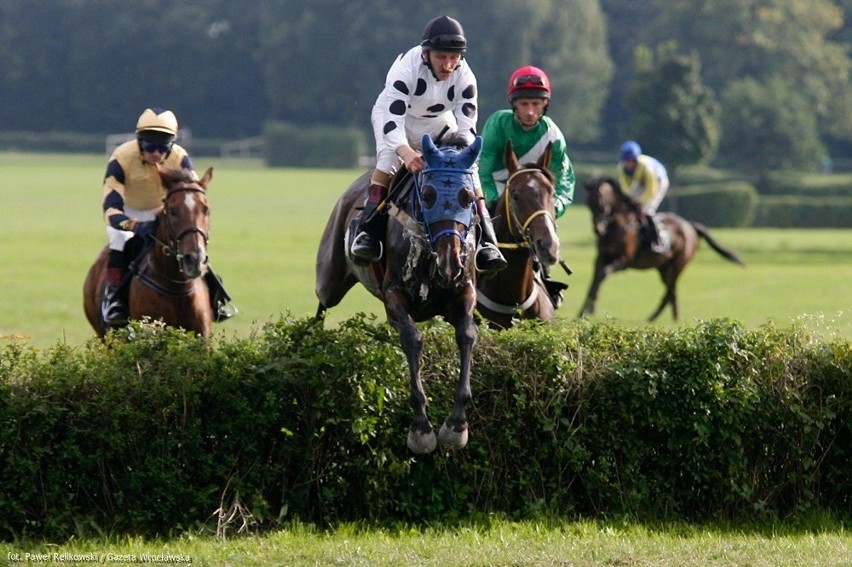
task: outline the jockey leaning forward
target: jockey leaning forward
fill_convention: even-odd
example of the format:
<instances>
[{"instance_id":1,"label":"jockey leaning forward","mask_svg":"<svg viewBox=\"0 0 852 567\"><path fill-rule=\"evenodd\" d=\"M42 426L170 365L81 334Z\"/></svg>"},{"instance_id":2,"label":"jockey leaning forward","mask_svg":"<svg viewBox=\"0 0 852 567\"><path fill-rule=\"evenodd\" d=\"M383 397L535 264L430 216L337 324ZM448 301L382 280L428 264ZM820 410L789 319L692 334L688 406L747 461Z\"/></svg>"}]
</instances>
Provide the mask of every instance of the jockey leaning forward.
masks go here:
<instances>
[{"instance_id":1,"label":"jockey leaning forward","mask_svg":"<svg viewBox=\"0 0 852 567\"><path fill-rule=\"evenodd\" d=\"M670 239L662 224L656 218L656 211L666 194L669 187L669 181L666 169L660 161L648 155L643 154L641 148L638 143L632 140L628 140L621 145L619 152L619 162L618 166L619 180L622 189L635 200L641 207L643 214L642 222L649 239L652 250L660 253L668 251Z\"/></svg>"},{"instance_id":2,"label":"jockey leaning forward","mask_svg":"<svg viewBox=\"0 0 852 567\"><path fill-rule=\"evenodd\" d=\"M361 264L380 259L382 254L381 238L388 217L377 208L387 198L389 185L396 171L402 166L409 172L416 173L424 169L425 163L420 152L420 141L426 132L440 145L440 141L460 137L469 144L476 136L478 94L476 77L464 59L467 43L461 24L453 18L442 16L430 20L424 30L421 43L397 57L387 74L384 88L378 96L372 111L371 118L377 149L377 161L352 245L349 252L353 260ZM480 217L480 238L476 254L476 267L481 272L492 273L506 267L506 262L497 247L490 218L475 174L477 197L477 212Z\"/></svg>"}]
</instances>

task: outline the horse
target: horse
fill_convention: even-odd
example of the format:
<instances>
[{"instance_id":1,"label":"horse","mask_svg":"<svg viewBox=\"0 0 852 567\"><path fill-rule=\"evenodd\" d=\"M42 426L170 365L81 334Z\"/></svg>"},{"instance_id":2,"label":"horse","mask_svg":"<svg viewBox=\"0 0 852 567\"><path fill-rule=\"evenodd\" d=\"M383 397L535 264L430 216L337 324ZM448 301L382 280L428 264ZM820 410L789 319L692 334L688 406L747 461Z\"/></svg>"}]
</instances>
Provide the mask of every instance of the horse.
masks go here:
<instances>
[{"instance_id":1,"label":"horse","mask_svg":"<svg viewBox=\"0 0 852 567\"><path fill-rule=\"evenodd\" d=\"M208 269L207 245L209 237L210 208L207 197L207 187L213 175L210 167L199 181L189 170L173 169L161 169L160 175L166 189L162 208L156 217L156 227L151 244L131 265L128 306L130 319L139 320L146 318L161 320L167 325L193 332L207 340L212 335L212 313L209 288L203 277ZM107 245L101 252L88 272L84 285L84 311L89 322L99 337L103 338L109 329L103 320L100 308L104 286L109 249Z\"/></svg>"},{"instance_id":2,"label":"horse","mask_svg":"<svg viewBox=\"0 0 852 567\"><path fill-rule=\"evenodd\" d=\"M426 168L415 176L414 187L397 185L390 190L395 199L388 198L389 218L383 243L384 259L366 266L355 264L347 253L354 234L353 223L365 195L369 171L353 182L339 199L323 232L316 260L316 294L319 300L316 317L321 320L324 312L338 304L352 287L359 282L374 296L384 303L388 322L397 330L408 364L411 402L414 418L407 437L407 446L414 453L423 454L435 450L438 440L448 449L462 449L468 442L468 424L465 409L471 398L470 375L472 353L477 337L474 313L476 303L474 255L475 250L473 165L481 149L481 136L465 149L437 147L427 133L421 141ZM422 332L416 324L440 316L454 327L459 356L459 369L453 408L440 429L437 439L426 412L426 397L420 375L420 359L423 343Z\"/></svg>"},{"instance_id":3,"label":"horse","mask_svg":"<svg viewBox=\"0 0 852 567\"><path fill-rule=\"evenodd\" d=\"M659 305L647 321L653 321L659 316L666 306L670 304L674 320L678 321L679 313L676 285L679 277L696 253L701 237L726 260L744 266L744 263L737 253L722 246L714 239L704 225L689 221L671 212L656 215L671 239L668 250L657 252L641 239L641 221L643 213L637 202L623 192L618 182L611 178L596 178L584 185L587 191L587 203L593 216L593 228L597 238L597 256L595 262L593 279L579 317L593 314L599 288L605 278L615 272L629 268L644 269L657 268L667 289Z\"/></svg>"},{"instance_id":4,"label":"horse","mask_svg":"<svg viewBox=\"0 0 852 567\"><path fill-rule=\"evenodd\" d=\"M554 319L556 308L543 282L542 271L560 261L560 242L556 231L554 198L555 190L555 178L549 167L552 156L552 143L548 145L536 163L520 164L509 139L504 151L504 160L509 174L505 185L494 204L491 213L498 244L508 264L507 268L489 277L477 281L478 311L491 327L505 329L511 327L515 318L549 320Z\"/></svg>"}]
</instances>

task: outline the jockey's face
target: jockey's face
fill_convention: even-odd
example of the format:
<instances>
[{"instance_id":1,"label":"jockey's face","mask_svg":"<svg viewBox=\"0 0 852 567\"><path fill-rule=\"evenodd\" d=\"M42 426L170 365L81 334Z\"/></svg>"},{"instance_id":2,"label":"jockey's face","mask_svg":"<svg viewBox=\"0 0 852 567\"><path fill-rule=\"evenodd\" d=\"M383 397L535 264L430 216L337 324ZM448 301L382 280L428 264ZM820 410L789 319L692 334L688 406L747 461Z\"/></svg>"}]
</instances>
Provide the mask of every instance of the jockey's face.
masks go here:
<instances>
[{"instance_id":1,"label":"jockey's face","mask_svg":"<svg viewBox=\"0 0 852 567\"><path fill-rule=\"evenodd\" d=\"M631 174L634 172L638 164L637 159L628 159L623 162L623 169L626 173Z\"/></svg>"},{"instance_id":2,"label":"jockey's face","mask_svg":"<svg viewBox=\"0 0 852 567\"><path fill-rule=\"evenodd\" d=\"M454 71L460 64L462 57L461 52L456 52L433 50L428 50L428 56L434 75L441 81L449 79Z\"/></svg>"},{"instance_id":3,"label":"jockey's face","mask_svg":"<svg viewBox=\"0 0 852 567\"><path fill-rule=\"evenodd\" d=\"M529 129L535 126L541 119L547 106L547 99L539 98L516 98L513 105L516 117L524 129Z\"/></svg>"}]
</instances>

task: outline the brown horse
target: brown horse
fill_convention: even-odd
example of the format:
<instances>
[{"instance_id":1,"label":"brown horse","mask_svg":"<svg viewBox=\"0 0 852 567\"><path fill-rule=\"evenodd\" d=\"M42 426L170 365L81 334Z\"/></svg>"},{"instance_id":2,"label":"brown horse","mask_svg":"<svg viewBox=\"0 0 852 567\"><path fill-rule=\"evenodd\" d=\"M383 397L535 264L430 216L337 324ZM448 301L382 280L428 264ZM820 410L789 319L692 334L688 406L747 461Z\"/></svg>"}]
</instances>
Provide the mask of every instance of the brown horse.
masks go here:
<instances>
[{"instance_id":1,"label":"brown horse","mask_svg":"<svg viewBox=\"0 0 852 567\"><path fill-rule=\"evenodd\" d=\"M641 238L641 208L636 201L623 193L618 182L611 178L593 179L586 184L588 205L593 217L593 226L597 239L597 257L595 263L593 279L579 316L591 315L594 311L599 288L604 279L612 273L629 268L643 269L657 268L666 287L666 291L659 305L650 317L649 321L656 319L667 305L671 305L674 320L678 320L677 280L698 249L699 238L703 238L718 253L727 260L741 265L745 265L736 253L723 247L714 240L706 227L696 222L691 222L673 213L660 213L657 217L670 237L670 245L666 252L655 252Z\"/></svg>"},{"instance_id":2,"label":"brown horse","mask_svg":"<svg viewBox=\"0 0 852 567\"><path fill-rule=\"evenodd\" d=\"M554 198L555 178L549 168L552 152L552 144L548 144L543 154L535 164L520 165L510 139L504 151L504 160L510 175L491 212L498 244L509 266L490 277L479 280L477 284L478 312L495 328L510 328L515 318L549 320L555 317L555 307L542 280L542 270L554 265L560 259L560 242L556 231Z\"/></svg>"},{"instance_id":3,"label":"brown horse","mask_svg":"<svg viewBox=\"0 0 852 567\"><path fill-rule=\"evenodd\" d=\"M212 312L208 286L202 277L208 269L208 256L207 249L210 209L207 198L207 186L212 177L212 167L197 182L188 170L173 169L159 171L167 190L162 210L157 214L157 226L150 249L138 259L138 266L129 283L129 317L134 320L146 318L163 321L166 325L182 328L208 339L212 332ZM100 307L102 298L109 248L105 247L89 270L84 285L84 309L88 320L98 335L103 338L108 329L103 320Z\"/></svg>"},{"instance_id":4,"label":"brown horse","mask_svg":"<svg viewBox=\"0 0 852 567\"><path fill-rule=\"evenodd\" d=\"M477 330L473 315L476 302L473 259L475 240L472 228L474 198L472 167L481 149L481 137L464 150L450 148L438 149L427 134L423 139L423 156L427 165L411 191L403 191L390 208L390 216L384 241L384 260L365 266L356 265L346 254L352 238L351 226L365 195L369 172L354 182L340 198L323 233L316 262L316 293L319 300L318 317L327 309L336 306L358 281L373 295L384 302L388 321L397 330L408 362L411 402L415 417L408 433L407 445L415 453L428 453L437 447L437 439L426 413L426 397L420 377L420 357L422 349L422 333L416 323L441 316L454 327L459 354L459 370L453 409L441 428L438 437L447 448L462 448L467 444L468 426L465 409L471 398L470 377L472 351L477 337Z\"/></svg>"}]
</instances>

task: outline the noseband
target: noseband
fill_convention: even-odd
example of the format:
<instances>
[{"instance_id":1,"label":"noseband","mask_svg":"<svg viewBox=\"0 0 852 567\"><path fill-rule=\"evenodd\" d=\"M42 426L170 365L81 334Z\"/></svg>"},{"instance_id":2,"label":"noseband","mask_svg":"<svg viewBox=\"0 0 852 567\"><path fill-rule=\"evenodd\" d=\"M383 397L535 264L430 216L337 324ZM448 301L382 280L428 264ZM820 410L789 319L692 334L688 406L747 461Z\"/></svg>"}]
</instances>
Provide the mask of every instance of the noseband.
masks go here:
<instances>
[{"instance_id":1,"label":"noseband","mask_svg":"<svg viewBox=\"0 0 852 567\"><path fill-rule=\"evenodd\" d=\"M170 197L178 193L184 192L199 193L205 193L205 190L195 187L187 186L170 189L167 193L164 199L164 219L169 237L169 242L167 245L161 242L166 253L175 256L180 261L182 256L179 252L178 247L181 240L189 234L197 233L201 235L206 246L209 240L209 234L197 226L192 226L183 230L176 235L169 219L167 202Z\"/></svg>"},{"instance_id":2,"label":"noseband","mask_svg":"<svg viewBox=\"0 0 852 567\"><path fill-rule=\"evenodd\" d=\"M509 229L511 235L516 237L515 243L498 243L501 248L513 249L526 248L531 246L528 236L528 229L531 223L539 216L546 215L551 221L555 223L552 213L545 209L540 209L532 213L522 222L519 221L517 215L513 214L510 197L511 183L517 176L527 173L540 173L540 170L535 168L523 168L512 173L506 181L503 199L506 217L508 221Z\"/></svg>"}]
</instances>

